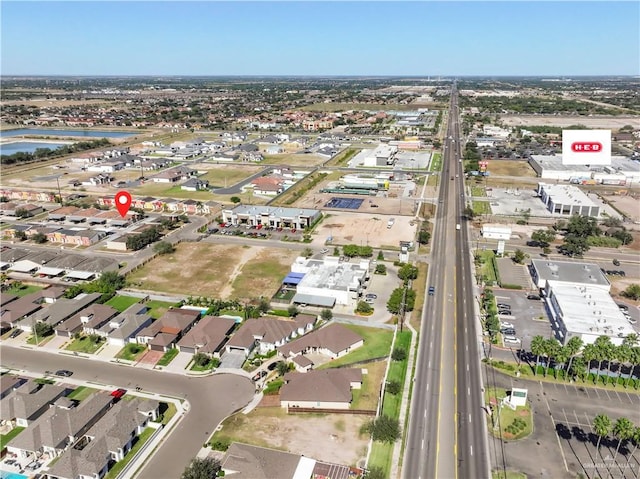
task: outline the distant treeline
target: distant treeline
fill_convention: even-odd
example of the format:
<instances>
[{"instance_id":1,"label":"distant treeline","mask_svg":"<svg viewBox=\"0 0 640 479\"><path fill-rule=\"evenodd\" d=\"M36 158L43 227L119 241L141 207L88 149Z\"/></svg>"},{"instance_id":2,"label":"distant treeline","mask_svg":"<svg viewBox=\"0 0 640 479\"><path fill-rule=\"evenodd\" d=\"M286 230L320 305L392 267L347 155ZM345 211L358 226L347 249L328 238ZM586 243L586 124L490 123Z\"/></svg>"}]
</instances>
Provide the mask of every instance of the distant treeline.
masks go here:
<instances>
[{"instance_id":1,"label":"distant treeline","mask_svg":"<svg viewBox=\"0 0 640 479\"><path fill-rule=\"evenodd\" d=\"M19 163L30 162L45 159L50 157L66 155L78 152L109 146L112 143L106 138L96 140L79 142L62 146L56 149L44 148L37 148L33 153L25 152L20 152L10 155L0 155L0 164L5 165L9 165Z\"/></svg>"}]
</instances>

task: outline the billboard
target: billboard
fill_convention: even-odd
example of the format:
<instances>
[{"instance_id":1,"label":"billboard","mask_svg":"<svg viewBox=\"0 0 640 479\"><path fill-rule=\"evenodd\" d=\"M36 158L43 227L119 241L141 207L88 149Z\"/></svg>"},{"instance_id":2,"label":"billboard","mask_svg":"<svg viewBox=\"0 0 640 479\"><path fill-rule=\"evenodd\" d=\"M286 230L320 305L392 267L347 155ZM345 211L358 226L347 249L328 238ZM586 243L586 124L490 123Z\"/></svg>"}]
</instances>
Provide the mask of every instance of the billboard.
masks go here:
<instances>
[{"instance_id":1,"label":"billboard","mask_svg":"<svg viewBox=\"0 0 640 479\"><path fill-rule=\"evenodd\" d=\"M611 130L563 130L562 135L562 165L611 165Z\"/></svg>"}]
</instances>

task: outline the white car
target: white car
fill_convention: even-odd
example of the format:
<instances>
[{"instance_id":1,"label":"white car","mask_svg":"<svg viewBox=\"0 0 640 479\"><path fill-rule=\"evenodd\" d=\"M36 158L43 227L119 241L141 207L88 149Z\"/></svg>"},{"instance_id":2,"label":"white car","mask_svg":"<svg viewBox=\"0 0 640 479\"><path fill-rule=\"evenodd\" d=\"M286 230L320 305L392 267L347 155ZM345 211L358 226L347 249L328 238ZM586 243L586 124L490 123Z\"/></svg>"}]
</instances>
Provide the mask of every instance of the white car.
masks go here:
<instances>
[{"instance_id":1,"label":"white car","mask_svg":"<svg viewBox=\"0 0 640 479\"><path fill-rule=\"evenodd\" d=\"M325 254L328 253L329 250L327 248L323 248L320 252L321 254Z\"/></svg>"},{"instance_id":2,"label":"white car","mask_svg":"<svg viewBox=\"0 0 640 479\"><path fill-rule=\"evenodd\" d=\"M507 344L515 344L520 345L521 343L521 339L514 336L505 336L503 339L504 343Z\"/></svg>"},{"instance_id":3,"label":"white car","mask_svg":"<svg viewBox=\"0 0 640 479\"><path fill-rule=\"evenodd\" d=\"M501 328L505 328L514 329L515 327L512 323L503 321L503 322L499 323L501 324Z\"/></svg>"}]
</instances>

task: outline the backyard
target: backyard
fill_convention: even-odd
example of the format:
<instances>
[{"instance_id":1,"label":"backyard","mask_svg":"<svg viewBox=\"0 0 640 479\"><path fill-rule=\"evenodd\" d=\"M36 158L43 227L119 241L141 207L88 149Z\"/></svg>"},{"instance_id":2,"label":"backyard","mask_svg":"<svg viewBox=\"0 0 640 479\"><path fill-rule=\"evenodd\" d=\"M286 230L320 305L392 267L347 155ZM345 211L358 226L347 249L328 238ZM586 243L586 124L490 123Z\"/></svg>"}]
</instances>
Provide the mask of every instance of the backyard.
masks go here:
<instances>
[{"instance_id":1,"label":"backyard","mask_svg":"<svg viewBox=\"0 0 640 479\"><path fill-rule=\"evenodd\" d=\"M140 298L130 297L132 296L126 296L116 295L104 304L108 305L120 312L122 312L134 304L140 301Z\"/></svg>"},{"instance_id":2,"label":"backyard","mask_svg":"<svg viewBox=\"0 0 640 479\"><path fill-rule=\"evenodd\" d=\"M348 354L340 358L336 359L324 364L316 369L326 369L359 362L364 360L378 358L385 358L389 355L391 344L393 337L393 331L384 329L344 324L344 326L360 335L364 338L364 345Z\"/></svg>"},{"instance_id":3,"label":"backyard","mask_svg":"<svg viewBox=\"0 0 640 479\"><path fill-rule=\"evenodd\" d=\"M296 252L283 249L270 249L259 247L197 243L180 243L175 252L155 259L128 276L128 281L140 289L169 293L213 297L220 299L271 296L277 291L293 260L297 256Z\"/></svg>"}]
</instances>

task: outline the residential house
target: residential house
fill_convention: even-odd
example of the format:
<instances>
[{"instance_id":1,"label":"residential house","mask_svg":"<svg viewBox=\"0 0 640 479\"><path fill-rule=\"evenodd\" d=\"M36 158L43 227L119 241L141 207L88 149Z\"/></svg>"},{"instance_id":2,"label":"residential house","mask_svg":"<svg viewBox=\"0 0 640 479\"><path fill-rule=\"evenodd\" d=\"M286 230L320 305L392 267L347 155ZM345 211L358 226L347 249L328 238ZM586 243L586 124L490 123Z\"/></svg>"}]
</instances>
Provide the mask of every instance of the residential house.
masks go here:
<instances>
[{"instance_id":1,"label":"residential house","mask_svg":"<svg viewBox=\"0 0 640 479\"><path fill-rule=\"evenodd\" d=\"M236 324L234 319L211 316L205 316L191 329L184 336L177 344L179 351L192 354L203 353L218 358L220 357L223 347Z\"/></svg>"},{"instance_id":2,"label":"residential house","mask_svg":"<svg viewBox=\"0 0 640 479\"><path fill-rule=\"evenodd\" d=\"M313 477L309 474L303 475L296 475L302 462L305 466L308 461L312 460L300 455L276 450L234 442L228 448L221 463L222 469L225 473L225 477L236 479L269 479L273 478L286 479L293 479L299 477Z\"/></svg>"},{"instance_id":3,"label":"residential house","mask_svg":"<svg viewBox=\"0 0 640 479\"><path fill-rule=\"evenodd\" d=\"M195 191L206 190L209 186L209 182L206 180L201 180L197 178L191 178L181 185L181 190L190 191Z\"/></svg>"},{"instance_id":4,"label":"residential house","mask_svg":"<svg viewBox=\"0 0 640 479\"><path fill-rule=\"evenodd\" d=\"M56 326L55 331L56 335L60 336L71 337L76 333L82 332L85 326L92 329L97 329L103 326L110 320L119 314L117 310L109 306L102 304L92 304L62 322Z\"/></svg>"},{"instance_id":5,"label":"residential house","mask_svg":"<svg viewBox=\"0 0 640 479\"><path fill-rule=\"evenodd\" d=\"M38 311L41 307L42 299L41 295L37 292L25 296L9 303L1 306L0 315L0 322L11 324L11 327L16 327L20 320Z\"/></svg>"},{"instance_id":6,"label":"residential house","mask_svg":"<svg viewBox=\"0 0 640 479\"><path fill-rule=\"evenodd\" d=\"M25 378L8 374L3 374L0 378L0 399L3 399L18 388L27 382L27 378Z\"/></svg>"},{"instance_id":7,"label":"residential house","mask_svg":"<svg viewBox=\"0 0 640 479\"><path fill-rule=\"evenodd\" d=\"M105 173L113 173L120 170L124 169L126 165L125 161L117 160L108 161L92 164L85 169L90 172Z\"/></svg>"},{"instance_id":8,"label":"residential house","mask_svg":"<svg viewBox=\"0 0 640 479\"><path fill-rule=\"evenodd\" d=\"M9 392L0 404L0 417L6 421L15 421L16 426L27 427L36 420L49 409L50 404L65 395L66 389L61 386L46 384L39 384L32 380L29 380L20 387Z\"/></svg>"},{"instance_id":9,"label":"residential house","mask_svg":"<svg viewBox=\"0 0 640 479\"><path fill-rule=\"evenodd\" d=\"M231 338L227 343L225 347L227 352L234 351L242 351L247 357L257 345L260 354L265 354L279 347L284 345L290 340L311 331L317 320L317 316L307 315L298 315L294 320L269 317L253 318L247 320Z\"/></svg>"},{"instance_id":10,"label":"residential house","mask_svg":"<svg viewBox=\"0 0 640 479\"><path fill-rule=\"evenodd\" d=\"M282 408L305 408L338 409L342 410L349 409L352 399L352 389L360 389L362 384L362 370L358 368L334 368L322 370L312 370L305 373L294 372L288 373L284 376L285 383L280 390L280 403Z\"/></svg>"},{"instance_id":11,"label":"residential house","mask_svg":"<svg viewBox=\"0 0 640 479\"><path fill-rule=\"evenodd\" d=\"M81 209L77 207L73 206L64 206L51 211L50 211L48 215L48 220L53 221L64 221L68 215L72 215L80 211Z\"/></svg>"},{"instance_id":12,"label":"residential house","mask_svg":"<svg viewBox=\"0 0 640 479\"><path fill-rule=\"evenodd\" d=\"M140 344L147 344L151 350L160 351L166 351L174 346L182 337L185 333L189 331L195 322L200 318L201 312L197 310L172 308L157 320L136 335L136 341Z\"/></svg>"},{"instance_id":13,"label":"residential house","mask_svg":"<svg viewBox=\"0 0 640 479\"><path fill-rule=\"evenodd\" d=\"M27 204L7 202L5 203L0 203L0 210L4 216L10 216L14 217L19 215L19 213L21 217L31 217L36 215L44 211L43 207L36 205L27 203Z\"/></svg>"},{"instance_id":14,"label":"residential house","mask_svg":"<svg viewBox=\"0 0 640 479\"><path fill-rule=\"evenodd\" d=\"M193 177L197 175L196 171L186 167L182 166L179 166L167 169L155 175L150 178L153 182L160 183L174 183L181 180L185 180Z\"/></svg>"},{"instance_id":15,"label":"residential house","mask_svg":"<svg viewBox=\"0 0 640 479\"><path fill-rule=\"evenodd\" d=\"M131 449L135 438L144 431L148 424L149 418L143 410L147 407L144 403L152 402L136 399L129 401L119 401L112 406L97 423L84 434L81 442L86 444L82 448L70 447L65 450L56 463L47 470L46 478L53 479L100 478L107 473L111 464L115 461L121 461Z\"/></svg>"},{"instance_id":16,"label":"residential house","mask_svg":"<svg viewBox=\"0 0 640 479\"><path fill-rule=\"evenodd\" d=\"M41 309L30 316L27 321L23 321L18 326L25 331L31 331L35 324L39 322L45 323L55 328L60 323L70 318L74 315L88 306L96 302L101 297L101 293L90 293L86 294L81 294L72 299L60 299L46 308Z\"/></svg>"},{"instance_id":17,"label":"residential house","mask_svg":"<svg viewBox=\"0 0 640 479\"><path fill-rule=\"evenodd\" d=\"M58 457L71 445L80 439L91 427L95 425L112 405L114 399L107 391L100 391L93 394L84 400L76 407L71 408L55 406L50 407L27 428L7 444L8 451L15 454L20 458L27 458L35 454L42 453L48 454L52 457Z\"/></svg>"},{"instance_id":18,"label":"residential house","mask_svg":"<svg viewBox=\"0 0 640 479\"><path fill-rule=\"evenodd\" d=\"M253 189L255 194L262 195L278 195L284 191L284 183L283 179L276 176L262 176L264 177L259 177L251 181L251 185L253 185Z\"/></svg>"},{"instance_id":19,"label":"residential house","mask_svg":"<svg viewBox=\"0 0 640 479\"><path fill-rule=\"evenodd\" d=\"M111 345L124 346L130 342L136 342L136 338L137 334L152 323L153 318L147 314L148 308L142 304L136 303L128 308L123 312L110 320L101 326L89 322L83 327L86 334L97 334L107 338L107 343Z\"/></svg>"},{"instance_id":20,"label":"residential house","mask_svg":"<svg viewBox=\"0 0 640 479\"><path fill-rule=\"evenodd\" d=\"M333 359L343 356L360 347L364 344L364 340L361 336L350 329L338 323L331 323L325 327L321 328L278 348L279 353L286 358L292 358L300 354L305 354L310 352L323 354Z\"/></svg>"}]
</instances>

